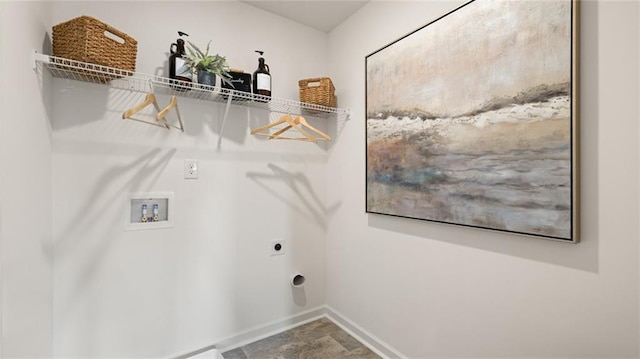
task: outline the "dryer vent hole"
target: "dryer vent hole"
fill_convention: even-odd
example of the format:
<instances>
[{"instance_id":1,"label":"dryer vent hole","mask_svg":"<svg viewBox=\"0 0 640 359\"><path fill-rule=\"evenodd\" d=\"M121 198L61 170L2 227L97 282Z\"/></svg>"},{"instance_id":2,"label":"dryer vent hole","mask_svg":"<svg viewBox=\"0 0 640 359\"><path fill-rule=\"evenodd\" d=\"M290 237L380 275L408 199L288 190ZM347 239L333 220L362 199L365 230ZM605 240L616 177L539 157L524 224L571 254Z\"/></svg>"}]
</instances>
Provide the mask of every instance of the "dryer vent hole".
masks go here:
<instances>
[{"instance_id":1,"label":"dryer vent hole","mask_svg":"<svg viewBox=\"0 0 640 359\"><path fill-rule=\"evenodd\" d=\"M305 277L302 275L298 274L293 277L292 283L294 287L298 287L303 285L305 281Z\"/></svg>"}]
</instances>

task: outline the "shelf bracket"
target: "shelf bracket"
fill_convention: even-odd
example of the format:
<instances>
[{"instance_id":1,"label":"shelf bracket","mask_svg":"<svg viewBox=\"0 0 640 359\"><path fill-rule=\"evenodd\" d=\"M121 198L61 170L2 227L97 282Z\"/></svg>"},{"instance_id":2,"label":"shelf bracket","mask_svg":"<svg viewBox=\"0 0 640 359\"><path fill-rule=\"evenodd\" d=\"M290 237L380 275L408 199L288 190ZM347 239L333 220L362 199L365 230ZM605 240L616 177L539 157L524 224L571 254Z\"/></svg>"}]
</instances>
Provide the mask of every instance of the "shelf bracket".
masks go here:
<instances>
[{"instance_id":1,"label":"shelf bracket","mask_svg":"<svg viewBox=\"0 0 640 359\"><path fill-rule=\"evenodd\" d=\"M50 62L48 56L38 53L36 49L32 49L32 57L31 55L32 63L32 67L34 71L38 71L38 62L44 63L48 64Z\"/></svg>"},{"instance_id":2,"label":"shelf bracket","mask_svg":"<svg viewBox=\"0 0 640 359\"><path fill-rule=\"evenodd\" d=\"M32 51L32 69L35 71L37 71L37 62L36 60L37 52L34 48Z\"/></svg>"},{"instance_id":3,"label":"shelf bracket","mask_svg":"<svg viewBox=\"0 0 640 359\"><path fill-rule=\"evenodd\" d=\"M230 92L227 99L225 110L220 128L220 130L218 138L217 148L220 149L221 147L222 136L224 131L225 124L229 113L229 111L233 97L233 93Z\"/></svg>"}]
</instances>

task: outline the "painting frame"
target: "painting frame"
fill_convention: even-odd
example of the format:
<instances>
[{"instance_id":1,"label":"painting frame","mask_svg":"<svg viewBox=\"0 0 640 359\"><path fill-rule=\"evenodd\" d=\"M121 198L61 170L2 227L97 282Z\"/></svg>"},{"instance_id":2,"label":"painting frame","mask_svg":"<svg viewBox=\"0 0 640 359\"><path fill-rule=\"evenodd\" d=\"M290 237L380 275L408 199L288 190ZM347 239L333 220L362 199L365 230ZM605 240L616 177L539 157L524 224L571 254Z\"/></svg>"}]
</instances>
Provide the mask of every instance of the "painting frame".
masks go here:
<instances>
[{"instance_id":1,"label":"painting frame","mask_svg":"<svg viewBox=\"0 0 640 359\"><path fill-rule=\"evenodd\" d=\"M365 210L367 214L392 216L507 233L568 243L580 242L579 141L579 0L571 0L523 2L518 0L471 0L365 56L365 145L366 149ZM461 53L448 39L473 39L478 42L458 41L472 49L495 48L518 60L512 61L531 71L513 71L513 78L501 79L503 66L509 76L509 65L500 65L491 51L486 57L478 56L481 65L474 67L463 61L462 68L468 78L487 80L474 82L452 74ZM496 35L489 26L475 26L476 33L464 38L465 28L459 25L476 18L480 21L496 14L492 21L515 23L504 35ZM520 20L519 13L540 13L536 27L552 30L554 35L531 33L532 25ZM462 102L450 95L461 88L470 93ZM484 73L498 74L497 79L482 77ZM477 173L470 173L473 163L479 163ZM544 59L534 50L545 49ZM541 8L521 9L522 4ZM510 55L511 47L521 51ZM415 92L417 99L405 99ZM473 186L475 180L486 187ZM503 153L494 148L499 142ZM520 41L528 35L534 40ZM506 116L507 109L517 115ZM415 76L424 69L425 75ZM535 106L551 110L544 112Z\"/></svg>"}]
</instances>

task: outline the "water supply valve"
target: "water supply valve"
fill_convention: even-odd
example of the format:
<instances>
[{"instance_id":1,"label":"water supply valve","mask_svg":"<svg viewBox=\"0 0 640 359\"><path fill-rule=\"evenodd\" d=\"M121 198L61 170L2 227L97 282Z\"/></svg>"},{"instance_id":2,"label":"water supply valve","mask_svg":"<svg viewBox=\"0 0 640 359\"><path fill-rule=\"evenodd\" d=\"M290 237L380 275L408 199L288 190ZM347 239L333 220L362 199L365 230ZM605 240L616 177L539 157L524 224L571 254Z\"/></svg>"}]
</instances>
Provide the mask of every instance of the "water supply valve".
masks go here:
<instances>
[{"instance_id":1,"label":"water supply valve","mask_svg":"<svg viewBox=\"0 0 640 359\"><path fill-rule=\"evenodd\" d=\"M141 220L142 222L146 222L148 221L147 214L147 206L148 205L144 204L142 206L142 216Z\"/></svg>"}]
</instances>

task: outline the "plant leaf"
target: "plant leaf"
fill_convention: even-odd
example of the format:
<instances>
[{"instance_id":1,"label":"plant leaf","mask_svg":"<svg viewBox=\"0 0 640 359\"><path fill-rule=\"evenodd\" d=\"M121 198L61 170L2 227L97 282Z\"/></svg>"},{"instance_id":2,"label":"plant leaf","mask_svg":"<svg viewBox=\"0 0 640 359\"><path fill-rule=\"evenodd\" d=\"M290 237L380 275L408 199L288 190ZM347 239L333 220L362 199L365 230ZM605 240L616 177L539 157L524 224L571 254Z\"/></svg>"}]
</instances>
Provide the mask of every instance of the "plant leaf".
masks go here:
<instances>
[{"instance_id":1,"label":"plant leaf","mask_svg":"<svg viewBox=\"0 0 640 359\"><path fill-rule=\"evenodd\" d=\"M203 58L207 56L196 46L196 45L189 41L187 41L190 46L194 49L195 49L199 56Z\"/></svg>"},{"instance_id":2,"label":"plant leaf","mask_svg":"<svg viewBox=\"0 0 640 359\"><path fill-rule=\"evenodd\" d=\"M228 80L231 76L228 72L230 70L225 57L218 54L213 55L209 55L211 40L210 40L207 45L205 54L196 45L189 41L187 41L187 47L188 53L185 54L187 65L194 71L200 69L215 74L220 75L224 82L232 86L234 85Z\"/></svg>"}]
</instances>

